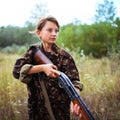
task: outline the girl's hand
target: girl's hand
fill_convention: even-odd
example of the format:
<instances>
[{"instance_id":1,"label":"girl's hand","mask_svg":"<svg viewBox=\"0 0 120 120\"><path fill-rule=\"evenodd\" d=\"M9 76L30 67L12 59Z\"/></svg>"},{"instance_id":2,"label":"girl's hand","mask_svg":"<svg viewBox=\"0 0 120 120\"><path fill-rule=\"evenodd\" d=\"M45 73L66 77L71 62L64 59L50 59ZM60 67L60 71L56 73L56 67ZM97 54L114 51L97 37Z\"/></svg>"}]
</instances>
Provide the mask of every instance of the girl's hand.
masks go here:
<instances>
[{"instance_id":1,"label":"girl's hand","mask_svg":"<svg viewBox=\"0 0 120 120\"><path fill-rule=\"evenodd\" d=\"M76 104L75 105L71 102L70 106L71 112L72 114L78 116L81 120L82 116L80 109L80 106Z\"/></svg>"},{"instance_id":2,"label":"girl's hand","mask_svg":"<svg viewBox=\"0 0 120 120\"><path fill-rule=\"evenodd\" d=\"M80 120L82 118L81 109L80 111L80 106L77 104L74 105L72 101L70 105L71 113L74 115L79 116ZM80 91L77 87L76 90L79 94L80 92Z\"/></svg>"},{"instance_id":3,"label":"girl's hand","mask_svg":"<svg viewBox=\"0 0 120 120\"><path fill-rule=\"evenodd\" d=\"M57 71L57 67L55 65L51 64L44 64L43 68L43 72L48 76L53 78L57 78L60 74L60 73L61 72Z\"/></svg>"}]
</instances>

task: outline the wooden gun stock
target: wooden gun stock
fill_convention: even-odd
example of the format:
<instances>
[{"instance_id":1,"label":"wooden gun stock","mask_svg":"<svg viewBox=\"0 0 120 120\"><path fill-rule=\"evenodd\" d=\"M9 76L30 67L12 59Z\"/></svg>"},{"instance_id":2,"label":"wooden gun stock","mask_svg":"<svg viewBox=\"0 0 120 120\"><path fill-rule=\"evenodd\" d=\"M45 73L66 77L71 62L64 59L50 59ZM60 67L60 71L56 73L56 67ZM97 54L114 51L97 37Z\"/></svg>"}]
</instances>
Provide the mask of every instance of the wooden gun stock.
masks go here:
<instances>
[{"instance_id":1,"label":"wooden gun stock","mask_svg":"<svg viewBox=\"0 0 120 120\"><path fill-rule=\"evenodd\" d=\"M94 118L91 113L88 109L86 105L76 90L74 86L70 80L64 73L60 72L60 75L58 77L59 80L63 88L64 88L72 102L74 103L72 104L78 104L80 107L82 116L82 120L94 120ZM45 55L40 49L37 49L37 51L36 49L33 57L34 61L38 64L53 64Z\"/></svg>"},{"instance_id":2,"label":"wooden gun stock","mask_svg":"<svg viewBox=\"0 0 120 120\"><path fill-rule=\"evenodd\" d=\"M33 57L34 61L38 64L54 64L47 58L49 57L45 56L45 54L38 48L37 48L34 53Z\"/></svg>"}]
</instances>

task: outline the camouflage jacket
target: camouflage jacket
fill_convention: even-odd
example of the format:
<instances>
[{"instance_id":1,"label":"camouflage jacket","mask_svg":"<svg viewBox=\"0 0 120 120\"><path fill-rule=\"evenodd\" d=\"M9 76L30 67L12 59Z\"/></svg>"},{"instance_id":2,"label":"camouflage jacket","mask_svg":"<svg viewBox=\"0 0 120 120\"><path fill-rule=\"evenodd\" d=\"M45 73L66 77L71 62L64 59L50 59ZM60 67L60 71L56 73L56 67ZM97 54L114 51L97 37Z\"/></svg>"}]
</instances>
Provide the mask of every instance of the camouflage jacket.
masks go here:
<instances>
[{"instance_id":1,"label":"camouflage jacket","mask_svg":"<svg viewBox=\"0 0 120 120\"><path fill-rule=\"evenodd\" d=\"M56 120L69 120L70 118L70 100L64 89L59 87L58 79L47 77L43 72L34 74L27 74L30 69L34 64L35 66L35 62L33 59L33 54L34 50L33 48L39 47L44 53L53 63L53 64L57 66L59 71L64 72L70 79L74 85L75 86L81 89L82 89L82 87L80 81L79 74L74 61L70 54L68 53L64 50L60 48L55 44L53 44L52 49L53 50L49 53L44 50L42 45L38 46L34 46L30 47L24 55L16 61L15 66L14 64L13 75L14 77L20 80L24 83L26 83L28 91L28 106L29 120L50 120L48 112L46 107L45 106L44 98L42 90L38 79L43 80L47 91L52 109L55 116Z\"/></svg>"}]
</instances>

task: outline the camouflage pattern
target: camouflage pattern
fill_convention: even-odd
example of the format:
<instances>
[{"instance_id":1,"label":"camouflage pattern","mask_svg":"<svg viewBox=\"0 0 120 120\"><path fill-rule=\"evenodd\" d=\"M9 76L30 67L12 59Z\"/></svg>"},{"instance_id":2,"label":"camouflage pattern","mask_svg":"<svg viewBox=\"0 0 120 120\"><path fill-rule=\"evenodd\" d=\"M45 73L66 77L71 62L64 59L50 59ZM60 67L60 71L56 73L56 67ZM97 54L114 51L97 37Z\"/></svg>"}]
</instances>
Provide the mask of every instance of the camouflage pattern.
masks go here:
<instances>
[{"instance_id":1,"label":"camouflage pattern","mask_svg":"<svg viewBox=\"0 0 120 120\"><path fill-rule=\"evenodd\" d=\"M35 61L33 59L33 53L34 49L32 49L37 47L38 46L33 46L29 48L22 58L18 59L15 64L13 71L13 76L18 79L19 79L23 82L26 83L28 91L28 106L29 120L50 120L50 118L46 107L45 106L43 93L40 85L38 77L41 79L39 80L43 80L49 97L51 106L56 119L57 120L70 120L70 100L63 88L59 87L59 84L58 79L54 79L46 76L43 72L30 75L27 74L30 68L34 65L35 65ZM44 50L42 45L40 46L39 47L53 63L54 64L59 68L57 69L63 72L70 78L74 85L81 89L82 89L81 86L78 71L76 67L75 63L72 57L64 50L60 48L55 44L53 44L52 49L53 50L49 53Z\"/></svg>"}]
</instances>

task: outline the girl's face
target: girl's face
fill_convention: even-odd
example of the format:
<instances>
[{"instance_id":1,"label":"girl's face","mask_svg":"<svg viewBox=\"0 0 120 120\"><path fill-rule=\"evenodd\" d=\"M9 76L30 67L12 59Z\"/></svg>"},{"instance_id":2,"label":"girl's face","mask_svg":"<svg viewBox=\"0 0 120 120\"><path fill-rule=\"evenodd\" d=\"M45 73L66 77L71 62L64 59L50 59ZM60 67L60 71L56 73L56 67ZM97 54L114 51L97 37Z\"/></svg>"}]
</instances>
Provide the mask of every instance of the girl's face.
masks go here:
<instances>
[{"instance_id":1,"label":"girl's face","mask_svg":"<svg viewBox=\"0 0 120 120\"><path fill-rule=\"evenodd\" d=\"M45 25L42 29L42 30L37 32L38 36L40 37L43 42L44 43L51 44L55 43L56 40L59 32L59 30L56 24L52 22L48 21L47 21Z\"/></svg>"}]
</instances>

